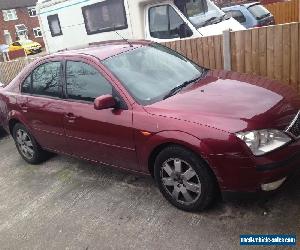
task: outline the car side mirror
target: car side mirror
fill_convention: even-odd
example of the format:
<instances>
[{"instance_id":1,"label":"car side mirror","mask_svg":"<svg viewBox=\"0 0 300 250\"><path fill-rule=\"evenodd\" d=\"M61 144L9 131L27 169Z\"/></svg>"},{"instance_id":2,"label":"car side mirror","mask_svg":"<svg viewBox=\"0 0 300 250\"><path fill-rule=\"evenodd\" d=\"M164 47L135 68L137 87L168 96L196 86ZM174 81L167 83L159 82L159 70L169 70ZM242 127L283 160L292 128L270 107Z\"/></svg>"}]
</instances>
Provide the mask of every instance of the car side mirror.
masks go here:
<instances>
[{"instance_id":1,"label":"car side mirror","mask_svg":"<svg viewBox=\"0 0 300 250\"><path fill-rule=\"evenodd\" d=\"M116 106L116 102L113 96L109 95L104 95L97 97L94 101L94 108L97 110L102 110L106 109L115 108Z\"/></svg>"},{"instance_id":2,"label":"car side mirror","mask_svg":"<svg viewBox=\"0 0 300 250\"><path fill-rule=\"evenodd\" d=\"M180 25L179 28L179 34L180 38L185 38L190 37L194 34L193 33L189 26L185 23L184 23Z\"/></svg>"}]
</instances>

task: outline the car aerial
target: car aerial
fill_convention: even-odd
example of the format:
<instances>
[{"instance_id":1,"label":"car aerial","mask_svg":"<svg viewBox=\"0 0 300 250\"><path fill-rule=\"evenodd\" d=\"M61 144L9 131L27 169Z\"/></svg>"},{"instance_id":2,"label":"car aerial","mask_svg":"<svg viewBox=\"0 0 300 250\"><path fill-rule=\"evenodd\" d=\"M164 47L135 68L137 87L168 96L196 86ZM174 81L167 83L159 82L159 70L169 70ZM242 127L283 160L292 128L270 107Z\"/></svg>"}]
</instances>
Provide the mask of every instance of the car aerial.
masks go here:
<instances>
[{"instance_id":1,"label":"car aerial","mask_svg":"<svg viewBox=\"0 0 300 250\"><path fill-rule=\"evenodd\" d=\"M222 8L223 11L229 16L234 18L239 22L246 28L262 27L264 26L275 25L275 19L273 15L263 6L258 2L253 2L255 3L249 3L236 5Z\"/></svg>"},{"instance_id":2,"label":"car aerial","mask_svg":"<svg viewBox=\"0 0 300 250\"><path fill-rule=\"evenodd\" d=\"M40 53L42 50L42 45L37 42L35 42L31 40L20 40L13 42L9 47L9 52L11 52L21 50L23 49L27 55L30 55Z\"/></svg>"},{"instance_id":3,"label":"car aerial","mask_svg":"<svg viewBox=\"0 0 300 250\"><path fill-rule=\"evenodd\" d=\"M236 193L255 194L277 190L300 162L300 117L299 113L300 99L294 90L285 85L262 77L245 75L228 71L209 70L199 66L171 49L155 43L146 41L113 41L78 50L61 52L37 59L23 70L10 84L0 91L0 102L4 127L13 137L20 155L29 163L37 164L47 159L47 151L74 156L96 163L107 165L137 173L153 176L165 198L178 208L188 211L202 210L208 207L220 191L225 195Z\"/></svg>"}]
</instances>

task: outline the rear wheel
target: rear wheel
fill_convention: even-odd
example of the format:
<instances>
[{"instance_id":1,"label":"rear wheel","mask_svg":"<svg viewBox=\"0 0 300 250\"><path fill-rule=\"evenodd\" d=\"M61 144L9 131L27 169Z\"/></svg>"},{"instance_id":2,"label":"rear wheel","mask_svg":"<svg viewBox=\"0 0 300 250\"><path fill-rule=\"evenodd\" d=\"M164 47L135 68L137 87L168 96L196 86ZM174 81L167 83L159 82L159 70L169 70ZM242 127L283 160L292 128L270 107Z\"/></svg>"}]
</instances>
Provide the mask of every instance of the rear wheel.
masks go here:
<instances>
[{"instance_id":1,"label":"rear wheel","mask_svg":"<svg viewBox=\"0 0 300 250\"><path fill-rule=\"evenodd\" d=\"M13 131L13 137L18 151L22 157L25 161L31 164L38 164L46 160L47 158L47 152L46 152L41 148L25 126L19 123L18 123L14 126Z\"/></svg>"},{"instance_id":2,"label":"rear wheel","mask_svg":"<svg viewBox=\"0 0 300 250\"><path fill-rule=\"evenodd\" d=\"M208 207L212 202L215 196L216 185L215 180L206 163L191 151L179 146L171 146L166 148L161 152L159 154L155 162L155 177L161 192L167 200L175 206L186 211L201 211Z\"/></svg>"}]
</instances>

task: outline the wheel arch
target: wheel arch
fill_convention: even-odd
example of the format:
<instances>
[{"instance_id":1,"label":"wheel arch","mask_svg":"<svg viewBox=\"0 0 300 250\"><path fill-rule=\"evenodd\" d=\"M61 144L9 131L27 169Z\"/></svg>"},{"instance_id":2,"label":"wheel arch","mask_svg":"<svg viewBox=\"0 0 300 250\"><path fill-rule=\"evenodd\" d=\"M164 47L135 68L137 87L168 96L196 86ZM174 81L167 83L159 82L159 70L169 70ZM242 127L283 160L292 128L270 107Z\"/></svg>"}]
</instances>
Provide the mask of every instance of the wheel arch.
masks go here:
<instances>
[{"instance_id":1,"label":"wheel arch","mask_svg":"<svg viewBox=\"0 0 300 250\"><path fill-rule=\"evenodd\" d=\"M8 125L9 131L12 136L13 134L13 130L14 126L18 123L21 123L22 125L22 123L19 119L15 118L13 118L9 120Z\"/></svg>"},{"instance_id":2,"label":"wheel arch","mask_svg":"<svg viewBox=\"0 0 300 250\"><path fill-rule=\"evenodd\" d=\"M149 172L154 180L155 178L154 173L155 161L159 153L166 148L172 146L176 146L184 148L190 151L196 155L200 160L202 162L205 164L208 170L212 176L215 182L218 192L220 191L220 185L218 180L218 176L216 170L211 166L206 158L202 156L199 152L195 151L192 147L187 146L184 144L179 143L175 142L168 142L159 145L153 149L148 159L148 168Z\"/></svg>"},{"instance_id":3,"label":"wheel arch","mask_svg":"<svg viewBox=\"0 0 300 250\"><path fill-rule=\"evenodd\" d=\"M155 145L151 147L150 153L147 158L147 164L148 170L152 177L154 177L154 168L155 160L158 155L161 151L169 146L179 146L185 148L190 151L194 153L199 159L205 163L211 172L217 180L218 178L218 174L216 169L210 163L207 155L209 154L210 148L203 142L198 138L194 136L184 132L178 131L166 131L157 135L161 136L165 136L165 140L158 142L156 141Z\"/></svg>"}]
</instances>

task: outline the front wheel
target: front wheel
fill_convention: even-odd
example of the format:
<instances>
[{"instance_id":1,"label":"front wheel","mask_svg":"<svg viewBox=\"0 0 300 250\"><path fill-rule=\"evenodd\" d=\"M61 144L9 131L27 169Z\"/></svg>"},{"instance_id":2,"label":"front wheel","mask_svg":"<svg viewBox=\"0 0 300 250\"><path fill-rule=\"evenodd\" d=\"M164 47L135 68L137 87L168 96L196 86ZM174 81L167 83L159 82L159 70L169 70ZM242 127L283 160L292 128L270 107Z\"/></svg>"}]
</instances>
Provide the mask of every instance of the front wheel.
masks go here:
<instances>
[{"instance_id":1,"label":"front wheel","mask_svg":"<svg viewBox=\"0 0 300 250\"><path fill-rule=\"evenodd\" d=\"M34 138L29 132L27 128L23 125L19 123L18 123L14 126L13 131L13 137L18 151L22 157L25 161L31 164L38 164L42 162L47 159L47 154L38 144Z\"/></svg>"},{"instance_id":2,"label":"front wheel","mask_svg":"<svg viewBox=\"0 0 300 250\"><path fill-rule=\"evenodd\" d=\"M205 162L192 152L180 146L170 146L161 151L157 157L155 163L155 178L158 184L160 191L169 202L178 208L187 211L201 211L208 207L212 202L215 196L216 184L213 175Z\"/></svg>"}]
</instances>

